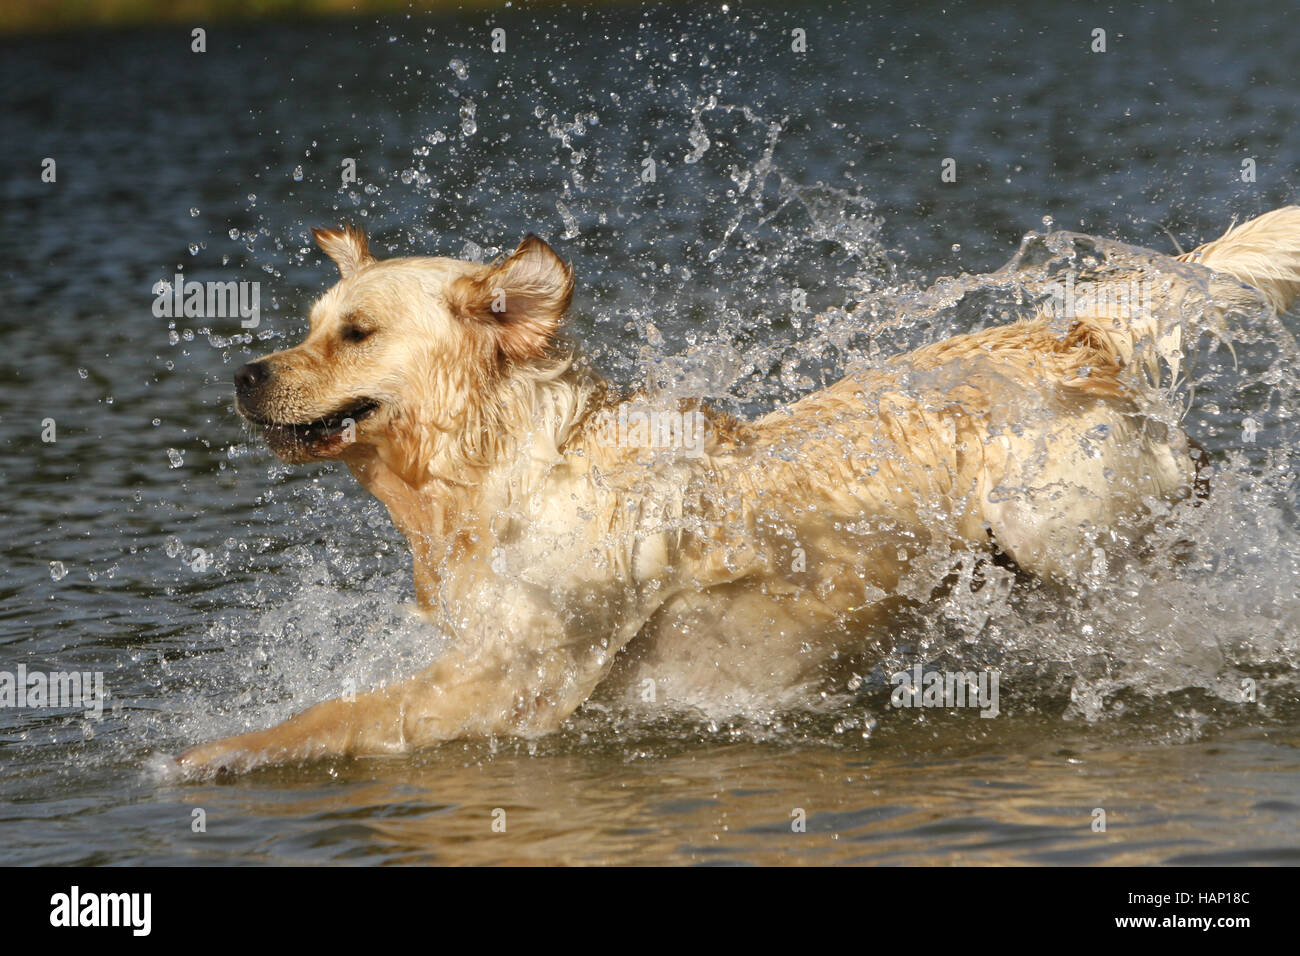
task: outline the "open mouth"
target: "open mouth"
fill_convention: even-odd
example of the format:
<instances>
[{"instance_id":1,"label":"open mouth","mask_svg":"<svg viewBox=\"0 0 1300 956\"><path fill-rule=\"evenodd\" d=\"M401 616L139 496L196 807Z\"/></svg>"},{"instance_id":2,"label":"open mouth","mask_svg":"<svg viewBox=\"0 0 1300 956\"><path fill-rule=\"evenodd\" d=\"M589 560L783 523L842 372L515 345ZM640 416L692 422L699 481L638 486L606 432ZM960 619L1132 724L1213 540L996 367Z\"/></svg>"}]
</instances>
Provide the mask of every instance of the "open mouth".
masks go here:
<instances>
[{"instance_id":1,"label":"open mouth","mask_svg":"<svg viewBox=\"0 0 1300 956\"><path fill-rule=\"evenodd\" d=\"M350 425L354 426L370 416L381 406L379 401L363 397L327 415L309 422L301 423L276 422L245 415L247 419L262 430L269 441L293 442L305 445L317 445L343 434Z\"/></svg>"}]
</instances>

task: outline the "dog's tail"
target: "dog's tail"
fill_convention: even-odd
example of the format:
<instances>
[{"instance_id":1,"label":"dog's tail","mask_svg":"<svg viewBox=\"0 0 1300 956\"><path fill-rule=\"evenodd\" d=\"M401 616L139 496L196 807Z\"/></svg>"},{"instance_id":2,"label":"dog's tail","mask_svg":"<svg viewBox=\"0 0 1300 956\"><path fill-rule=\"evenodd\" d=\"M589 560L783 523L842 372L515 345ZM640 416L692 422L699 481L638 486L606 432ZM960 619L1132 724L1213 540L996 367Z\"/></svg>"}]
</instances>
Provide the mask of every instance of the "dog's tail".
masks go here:
<instances>
[{"instance_id":1,"label":"dog's tail","mask_svg":"<svg viewBox=\"0 0 1300 956\"><path fill-rule=\"evenodd\" d=\"M1176 258L1181 261L1203 266L1224 278L1209 284L1205 297L1188 296L1195 284L1184 282L1164 283L1159 309L1149 302L1146 307L1116 309L1103 296L1072 314L1073 327L1061 344L1066 350L1083 340L1122 367L1135 367L1143 372L1146 384L1155 387L1166 381L1170 390L1179 384L1188 350L1203 333L1209 333L1231 346L1234 315L1263 305L1281 314L1300 296L1300 206L1286 206L1232 227L1222 236Z\"/></svg>"},{"instance_id":2,"label":"dog's tail","mask_svg":"<svg viewBox=\"0 0 1300 956\"><path fill-rule=\"evenodd\" d=\"M1286 312L1300 294L1300 206L1293 205L1280 208L1231 227L1220 237L1176 258L1181 261L1199 264L1233 277L1257 290L1264 300L1280 314Z\"/></svg>"}]
</instances>

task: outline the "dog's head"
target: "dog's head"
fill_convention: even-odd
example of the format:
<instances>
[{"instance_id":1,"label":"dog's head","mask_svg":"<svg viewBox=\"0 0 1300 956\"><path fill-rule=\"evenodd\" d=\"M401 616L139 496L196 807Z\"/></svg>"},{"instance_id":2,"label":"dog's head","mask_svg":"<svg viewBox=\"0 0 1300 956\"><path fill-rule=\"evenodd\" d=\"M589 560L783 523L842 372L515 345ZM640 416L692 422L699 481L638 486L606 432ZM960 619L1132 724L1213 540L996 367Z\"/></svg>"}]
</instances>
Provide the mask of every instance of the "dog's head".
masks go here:
<instances>
[{"instance_id":1,"label":"dog's head","mask_svg":"<svg viewBox=\"0 0 1300 956\"><path fill-rule=\"evenodd\" d=\"M350 226L340 230L312 230L317 242L337 265L343 278L311 307L309 333L301 344L242 366L235 374L236 406L242 416L260 430L274 453L288 463L344 458L367 449L408 464L432 460L440 444L456 441L459 432L473 424L476 403L487 401L493 384L518 365L545 359L573 294L573 272L545 242L529 234L512 254L488 266L446 258L406 258L378 261L370 254L364 233Z\"/></svg>"}]
</instances>

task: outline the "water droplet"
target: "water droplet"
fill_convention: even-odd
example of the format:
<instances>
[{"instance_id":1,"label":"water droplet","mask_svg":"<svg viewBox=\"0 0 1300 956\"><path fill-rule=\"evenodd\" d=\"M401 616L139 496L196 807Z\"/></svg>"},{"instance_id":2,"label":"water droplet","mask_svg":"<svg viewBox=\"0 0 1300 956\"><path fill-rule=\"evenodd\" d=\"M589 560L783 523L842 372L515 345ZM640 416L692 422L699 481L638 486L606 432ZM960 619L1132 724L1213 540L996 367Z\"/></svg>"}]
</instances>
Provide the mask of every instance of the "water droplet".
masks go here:
<instances>
[{"instance_id":1,"label":"water droplet","mask_svg":"<svg viewBox=\"0 0 1300 956\"><path fill-rule=\"evenodd\" d=\"M561 238L567 239L571 239L575 238L580 234L578 220L566 204L561 201L556 201L556 207L565 225L565 231Z\"/></svg>"},{"instance_id":2,"label":"water droplet","mask_svg":"<svg viewBox=\"0 0 1300 956\"><path fill-rule=\"evenodd\" d=\"M448 65L458 79L466 79L468 76L468 70L464 62L457 58L453 58Z\"/></svg>"},{"instance_id":3,"label":"water droplet","mask_svg":"<svg viewBox=\"0 0 1300 956\"><path fill-rule=\"evenodd\" d=\"M168 448L167 453L170 463L170 467L174 469L183 466L183 456L181 452L174 448Z\"/></svg>"},{"instance_id":4,"label":"water droplet","mask_svg":"<svg viewBox=\"0 0 1300 956\"><path fill-rule=\"evenodd\" d=\"M57 581L62 580L68 573L64 563L60 561L52 561L49 563L51 579Z\"/></svg>"},{"instance_id":5,"label":"water droplet","mask_svg":"<svg viewBox=\"0 0 1300 956\"><path fill-rule=\"evenodd\" d=\"M294 167L292 177L295 182L300 182L304 179L303 167L300 165Z\"/></svg>"},{"instance_id":6,"label":"water droplet","mask_svg":"<svg viewBox=\"0 0 1300 956\"><path fill-rule=\"evenodd\" d=\"M191 207L189 211L191 217L198 217L201 211L196 207Z\"/></svg>"}]
</instances>

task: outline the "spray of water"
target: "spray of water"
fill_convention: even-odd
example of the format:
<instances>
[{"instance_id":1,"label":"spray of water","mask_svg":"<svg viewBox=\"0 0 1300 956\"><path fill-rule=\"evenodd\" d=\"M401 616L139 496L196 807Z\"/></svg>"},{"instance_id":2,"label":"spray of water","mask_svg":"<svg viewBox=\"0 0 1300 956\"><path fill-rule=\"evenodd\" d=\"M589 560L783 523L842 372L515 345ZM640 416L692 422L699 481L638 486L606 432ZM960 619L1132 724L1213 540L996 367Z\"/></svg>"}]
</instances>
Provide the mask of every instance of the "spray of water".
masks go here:
<instances>
[{"instance_id":1,"label":"spray of water","mask_svg":"<svg viewBox=\"0 0 1300 956\"><path fill-rule=\"evenodd\" d=\"M1016 689L1007 706L1049 711L1059 719L1101 723L1152 700L1183 709L1190 692L1203 708L1249 704L1247 720L1266 720L1294 695L1300 645L1300 535L1295 516L1297 437L1293 420L1300 353L1282 321L1262 314L1240 314L1200 344L1199 358L1166 380L1164 415L1183 426L1208 452L1209 499L1164 514L1135 551L1100 554L1076 587L1051 585L969 556L957 562L947 580L900 623L882 659L833 700L806 700L804 710L832 714L830 726L771 711L674 723L682 734L728 730L758 737L871 729L888 719L887 676L918 662L965 671L996 667ZM1029 238L1013 271L992 275L962 275L923 284L904 254L885 247L882 222L862 185L810 183L781 168L778 157L785 122L738 104L678 95L682 143L674 173L688 178L693 224L674 209L644 203L644 181L619 186L596 145L583 143L603 121L597 109L564 118L538 107L534 119L569 171L553 210L564 240L589 253L621 234L654 252L645 263L628 263L613 291L595 275L590 296L577 295L576 334L614 379L666 395L703 397L742 415L767 410L920 343L1024 316L1065 269L1167 267L1122 259L1128 253L1047 235ZM263 504L265 548L278 555L258 581L245 586L244 606L219 609L203 643L222 652L219 666L202 656L163 669L160 681L185 688L203 703L167 731L192 740L266 725L317 700L409 675L438 653L441 637L401 608L410 597L409 566L381 508L311 482L294 484L288 501L271 497ZM338 212L396 221L441 195L430 152L459 144L464 156L493 101L461 97L459 126L431 132L414 148L411 167L394 172L391 186L343 190ZM447 253L481 260L497 255L508 230L489 218L475 233L465 229ZM575 733L630 720L663 729L663 715L615 713L597 702L574 718ZM387 244L389 254L423 253L444 236L412 224ZM1215 297L1204 274L1180 274L1183 309ZM464 201L480 208L501 197L490 184ZM308 250L287 237L288 265L302 265ZM260 473L268 459L256 452L237 463Z\"/></svg>"}]
</instances>

